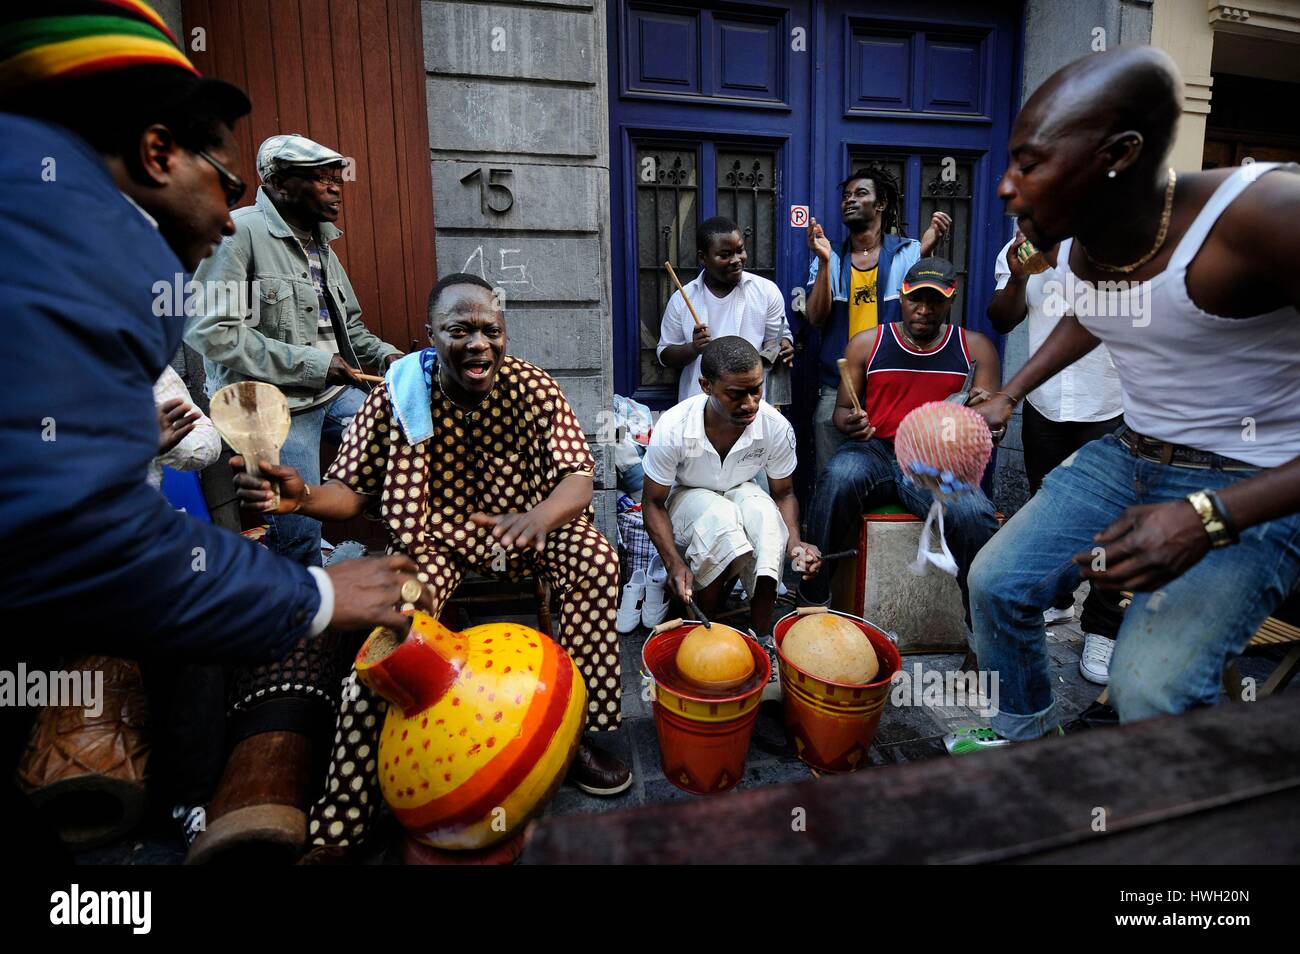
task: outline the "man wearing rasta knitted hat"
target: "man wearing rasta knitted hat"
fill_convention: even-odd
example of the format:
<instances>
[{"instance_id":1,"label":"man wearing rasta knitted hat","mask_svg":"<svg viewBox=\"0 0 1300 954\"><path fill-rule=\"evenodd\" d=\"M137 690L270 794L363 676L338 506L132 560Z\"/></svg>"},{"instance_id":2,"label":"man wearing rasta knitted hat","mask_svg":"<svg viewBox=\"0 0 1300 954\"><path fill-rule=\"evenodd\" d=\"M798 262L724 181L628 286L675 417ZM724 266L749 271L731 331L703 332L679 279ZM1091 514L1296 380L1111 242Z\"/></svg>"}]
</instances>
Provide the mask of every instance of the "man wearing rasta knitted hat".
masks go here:
<instances>
[{"instance_id":1,"label":"man wearing rasta knitted hat","mask_svg":"<svg viewBox=\"0 0 1300 954\"><path fill-rule=\"evenodd\" d=\"M414 579L414 563L402 556L348 562L326 570L310 570L173 510L144 479L159 442L151 386L180 344L185 315L156 314L154 285L177 281L235 228L227 212L245 192L233 166L232 125L250 109L238 88L199 76L154 10L136 0L55 2L0 14L0 215L0 299L4 300L8 335L0 356L0 377L9 386L0 413L0 454L8 463L0 477L0 598L11 630L31 637L6 644L0 670L50 668L60 654L76 651L230 662L274 659L328 626L348 630L406 622L397 611L402 583ZM7 846L58 851L10 781L0 785L0 815L10 827ZM35 709L0 706L0 767L14 765Z\"/></svg>"}]
</instances>

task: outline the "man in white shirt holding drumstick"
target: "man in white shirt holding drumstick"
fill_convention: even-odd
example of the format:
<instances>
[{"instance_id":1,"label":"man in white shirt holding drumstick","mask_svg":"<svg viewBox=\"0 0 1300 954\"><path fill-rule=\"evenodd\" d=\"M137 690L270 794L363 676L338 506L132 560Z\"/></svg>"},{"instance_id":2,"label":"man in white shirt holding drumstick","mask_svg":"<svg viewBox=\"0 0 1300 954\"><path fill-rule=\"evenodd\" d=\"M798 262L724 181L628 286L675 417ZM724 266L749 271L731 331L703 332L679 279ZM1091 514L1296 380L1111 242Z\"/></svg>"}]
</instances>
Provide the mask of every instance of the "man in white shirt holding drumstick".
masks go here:
<instances>
[{"instance_id":1,"label":"man in white shirt holding drumstick","mask_svg":"<svg viewBox=\"0 0 1300 954\"><path fill-rule=\"evenodd\" d=\"M663 314L656 357L664 367L682 369L678 389L678 403L703 392L699 383L702 352L715 337L736 336L743 338L760 351L770 342L780 342L777 362L789 366L794 358L793 342L786 319L784 299L776 283L744 270L749 257L739 228L733 220L719 216L705 220L697 229L697 259L701 269L699 276L671 296Z\"/></svg>"}]
</instances>

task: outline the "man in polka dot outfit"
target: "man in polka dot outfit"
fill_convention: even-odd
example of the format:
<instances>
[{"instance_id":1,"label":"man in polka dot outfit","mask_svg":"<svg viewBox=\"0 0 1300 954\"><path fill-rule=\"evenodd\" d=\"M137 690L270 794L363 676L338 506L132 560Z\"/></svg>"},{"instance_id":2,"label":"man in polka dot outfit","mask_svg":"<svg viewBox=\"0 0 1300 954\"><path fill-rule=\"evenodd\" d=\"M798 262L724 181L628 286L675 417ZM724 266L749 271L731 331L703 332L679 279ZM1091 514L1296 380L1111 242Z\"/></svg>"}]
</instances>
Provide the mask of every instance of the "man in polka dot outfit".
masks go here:
<instances>
[{"instance_id":1,"label":"man in polka dot outfit","mask_svg":"<svg viewBox=\"0 0 1300 954\"><path fill-rule=\"evenodd\" d=\"M619 578L617 552L590 521L594 462L582 428L556 382L542 370L508 355L505 319L488 283L473 275L457 274L440 279L429 298L429 331L433 348L399 360L357 413L323 485L307 489L292 468L265 466L266 474L280 481L281 512L299 512L323 520L349 519L365 512L381 517L389 527L393 550L413 557L437 614L468 570L501 578L540 573L563 599L557 639L576 661L588 687L589 729L615 729L620 723L620 659L615 622ZM346 683L326 792L311 812L310 839L318 857L356 844L363 837L379 796L375 759L385 703L352 677ZM568 779L590 794L614 795L631 787L629 767L583 738ZM237 479L245 506L263 510L270 502L270 484L242 473Z\"/></svg>"}]
</instances>

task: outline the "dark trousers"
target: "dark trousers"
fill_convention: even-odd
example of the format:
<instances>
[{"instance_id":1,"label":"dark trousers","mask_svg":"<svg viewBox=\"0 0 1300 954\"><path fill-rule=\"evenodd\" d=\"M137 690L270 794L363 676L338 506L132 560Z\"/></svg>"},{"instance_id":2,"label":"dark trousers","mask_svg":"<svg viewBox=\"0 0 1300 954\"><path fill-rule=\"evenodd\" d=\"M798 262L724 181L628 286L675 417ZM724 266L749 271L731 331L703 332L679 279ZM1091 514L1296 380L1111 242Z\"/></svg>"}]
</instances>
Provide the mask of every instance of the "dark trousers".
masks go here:
<instances>
[{"instance_id":1,"label":"dark trousers","mask_svg":"<svg viewBox=\"0 0 1300 954\"><path fill-rule=\"evenodd\" d=\"M1094 422L1056 422L1045 417L1027 401L1023 403L1022 436L1026 472L1032 493L1037 493L1047 474L1086 444L1115 431L1124 424L1122 415L1107 420ZM1122 621L1123 611L1119 605L1120 596L1117 591L1104 591L1092 586L1085 600L1080 625L1084 632L1114 638ZM1058 594L1052 605L1058 609L1065 609L1073 604L1073 593Z\"/></svg>"},{"instance_id":2,"label":"dark trousers","mask_svg":"<svg viewBox=\"0 0 1300 954\"><path fill-rule=\"evenodd\" d=\"M207 805L211 800L226 763L226 704L224 671L219 665L197 664L168 659L140 660L141 673L148 702L151 751L149 769L151 788L163 807Z\"/></svg>"},{"instance_id":3,"label":"dark trousers","mask_svg":"<svg viewBox=\"0 0 1300 954\"><path fill-rule=\"evenodd\" d=\"M863 514L881 505L896 503L920 520L925 518L935 498L929 491L906 480L897 461L892 442L873 437L866 441L850 440L843 442L820 475L807 517L807 529L804 539L824 552L841 548L847 537L856 532ZM970 625L967 575L977 553L999 528L994 507L982 491L978 490L950 498L945 505L945 540L958 567L957 579ZM817 600L829 595L831 567L824 565L818 575L802 587L804 593Z\"/></svg>"}]
</instances>

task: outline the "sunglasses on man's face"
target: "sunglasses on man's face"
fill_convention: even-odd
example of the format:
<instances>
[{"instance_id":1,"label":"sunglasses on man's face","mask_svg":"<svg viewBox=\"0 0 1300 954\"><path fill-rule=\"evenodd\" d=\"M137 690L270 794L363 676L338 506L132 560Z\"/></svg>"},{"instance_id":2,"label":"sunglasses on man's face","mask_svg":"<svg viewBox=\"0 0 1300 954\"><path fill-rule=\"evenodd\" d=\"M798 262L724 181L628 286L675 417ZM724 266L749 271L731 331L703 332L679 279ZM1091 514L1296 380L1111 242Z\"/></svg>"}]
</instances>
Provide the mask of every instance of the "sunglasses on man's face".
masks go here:
<instances>
[{"instance_id":1,"label":"sunglasses on man's face","mask_svg":"<svg viewBox=\"0 0 1300 954\"><path fill-rule=\"evenodd\" d=\"M226 195L227 209L234 209L243 198L247 190L247 184L241 179L226 168L206 151L200 150L195 153L212 165L217 172Z\"/></svg>"},{"instance_id":2,"label":"sunglasses on man's face","mask_svg":"<svg viewBox=\"0 0 1300 954\"><path fill-rule=\"evenodd\" d=\"M307 173L302 173L299 177L323 186L327 186L332 185L337 187L341 187L345 181L341 174Z\"/></svg>"}]
</instances>

